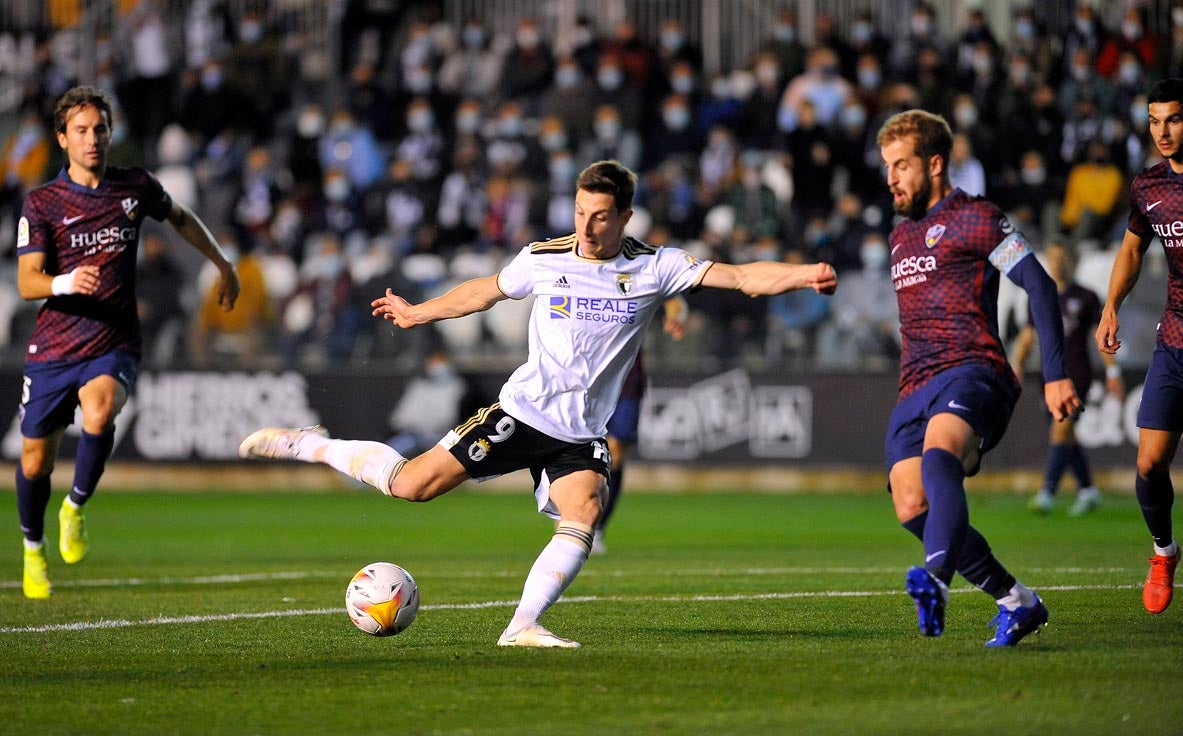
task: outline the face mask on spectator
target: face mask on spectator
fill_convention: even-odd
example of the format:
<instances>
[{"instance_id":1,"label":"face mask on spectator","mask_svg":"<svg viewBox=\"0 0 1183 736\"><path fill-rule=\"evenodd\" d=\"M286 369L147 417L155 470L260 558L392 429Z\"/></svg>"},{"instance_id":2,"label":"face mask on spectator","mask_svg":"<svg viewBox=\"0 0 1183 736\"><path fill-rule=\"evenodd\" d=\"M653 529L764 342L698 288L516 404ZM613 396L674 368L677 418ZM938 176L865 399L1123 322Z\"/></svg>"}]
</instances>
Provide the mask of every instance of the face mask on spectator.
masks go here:
<instances>
[{"instance_id":1,"label":"face mask on spectator","mask_svg":"<svg viewBox=\"0 0 1183 736\"><path fill-rule=\"evenodd\" d=\"M1127 85L1132 86L1138 83L1141 73L1139 65L1135 62L1126 62L1119 65L1118 77L1121 82Z\"/></svg>"},{"instance_id":2,"label":"face mask on spectator","mask_svg":"<svg viewBox=\"0 0 1183 736\"><path fill-rule=\"evenodd\" d=\"M774 63L762 63L756 67L755 74L760 83L769 86L777 84L779 76L779 67Z\"/></svg>"},{"instance_id":3,"label":"face mask on spectator","mask_svg":"<svg viewBox=\"0 0 1183 736\"><path fill-rule=\"evenodd\" d=\"M1172 8L1171 14L1172 24L1175 26L1183 26L1183 8Z\"/></svg>"},{"instance_id":4,"label":"face mask on spectator","mask_svg":"<svg viewBox=\"0 0 1183 736\"><path fill-rule=\"evenodd\" d=\"M596 120L593 127L597 138L604 142L614 142L619 138L621 131L621 124L619 120L614 118L603 118Z\"/></svg>"},{"instance_id":5,"label":"face mask on spectator","mask_svg":"<svg viewBox=\"0 0 1183 736\"><path fill-rule=\"evenodd\" d=\"M1130 104L1129 115L1131 122L1135 127L1140 129L1145 127L1148 123L1149 117L1147 104L1144 102L1136 102Z\"/></svg>"},{"instance_id":6,"label":"face mask on spectator","mask_svg":"<svg viewBox=\"0 0 1183 736\"><path fill-rule=\"evenodd\" d=\"M323 115L314 111L307 111L300 114L297 123L297 129L299 134L305 138L315 138L320 136L324 132L325 121Z\"/></svg>"},{"instance_id":7,"label":"face mask on spectator","mask_svg":"<svg viewBox=\"0 0 1183 736\"><path fill-rule=\"evenodd\" d=\"M684 40L683 36L679 31L673 30L665 30L660 33L660 42L663 47L671 51L675 51L681 48Z\"/></svg>"},{"instance_id":8,"label":"face mask on spectator","mask_svg":"<svg viewBox=\"0 0 1183 736\"><path fill-rule=\"evenodd\" d=\"M1121 26L1123 35L1127 40L1132 41L1139 39L1142 35L1142 29L1141 24L1135 21L1124 21Z\"/></svg>"},{"instance_id":9,"label":"face mask on spectator","mask_svg":"<svg viewBox=\"0 0 1183 736\"><path fill-rule=\"evenodd\" d=\"M606 90L615 90L620 86L623 80L623 75L618 67L603 67L598 71L597 78L598 84Z\"/></svg>"},{"instance_id":10,"label":"face mask on spectator","mask_svg":"<svg viewBox=\"0 0 1183 736\"><path fill-rule=\"evenodd\" d=\"M858 132L862 130L866 122L866 110L860 105L848 105L841 110L841 118L843 127L852 132Z\"/></svg>"},{"instance_id":11,"label":"face mask on spectator","mask_svg":"<svg viewBox=\"0 0 1183 736\"><path fill-rule=\"evenodd\" d=\"M567 136L562 130L544 133L540 138L540 142L543 148L548 151L553 151L560 150L566 147L568 141Z\"/></svg>"},{"instance_id":12,"label":"face mask on spectator","mask_svg":"<svg viewBox=\"0 0 1183 736\"><path fill-rule=\"evenodd\" d=\"M864 243L860 249L860 259L865 269L875 271L882 270L887 263L889 252L886 244L881 241L873 240Z\"/></svg>"},{"instance_id":13,"label":"face mask on spectator","mask_svg":"<svg viewBox=\"0 0 1183 736\"><path fill-rule=\"evenodd\" d=\"M776 40L785 43L791 43L795 41L797 36L796 27L786 24L778 24L774 26L773 35Z\"/></svg>"},{"instance_id":14,"label":"face mask on spectator","mask_svg":"<svg viewBox=\"0 0 1183 736\"><path fill-rule=\"evenodd\" d=\"M575 174L573 161L567 156L561 156L552 158L549 164L549 171L552 181L559 182L565 182L571 179Z\"/></svg>"},{"instance_id":15,"label":"face mask on spectator","mask_svg":"<svg viewBox=\"0 0 1183 736\"><path fill-rule=\"evenodd\" d=\"M530 28L519 30L516 35L516 40L519 47L526 50L532 50L538 45L539 37L537 30Z\"/></svg>"},{"instance_id":16,"label":"face mask on spectator","mask_svg":"<svg viewBox=\"0 0 1183 736\"><path fill-rule=\"evenodd\" d=\"M428 70L420 69L409 73L406 78L408 90L415 94L425 94L431 91L433 82L432 75Z\"/></svg>"},{"instance_id":17,"label":"face mask on spectator","mask_svg":"<svg viewBox=\"0 0 1183 736\"><path fill-rule=\"evenodd\" d=\"M1035 25L1029 18L1019 18L1015 24L1015 32L1018 37L1027 40L1034 38L1035 34Z\"/></svg>"},{"instance_id":18,"label":"face mask on spectator","mask_svg":"<svg viewBox=\"0 0 1183 736\"><path fill-rule=\"evenodd\" d=\"M515 115L509 115L498 118L498 129L501 135L508 137L517 137L522 133L523 127L522 119Z\"/></svg>"},{"instance_id":19,"label":"face mask on spectator","mask_svg":"<svg viewBox=\"0 0 1183 736\"><path fill-rule=\"evenodd\" d=\"M580 74L578 69L571 65L565 65L558 68L555 75L555 82L557 87L561 89L570 89L576 86L580 79Z\"/></svg>"},{"instance_id":20,"label":"face mask on spectator","mask_svg":"<svg viewBox=\"0 0 1183 736\"><path fill-rule=\"evenodd\" d=\"M1089 69L1088 65L1078 65L1074 64L1071 69L1071 74L1074 79L1078 81L1082 81L1088 78L1089 74Z\"/></svg>"},{"instance_id":21,"label":"face mask on spectator","mask_svg":"<svg viewBox=\"0 0 1183 736\"><path fill-rule=\"evenodd\" d=\"M324 187L324 194L329 201L336 203L340 203L346 200L350 189L348 181L342 177L334 177L325 182Z\"/></svg>"},{"instance_id":22,"label":"face mask on spectator","mask_svg":"<svg viewBox=\"0 0 1183 736\"><path fill-rule=\"evenodd\" d=\"M866 21L858 21L853 24L851 31L851 36L852 40L859 44L865 44L871 41L874 32L871 24Z\"/></svg>"},{"instance_id":23,"label":"face mask on spectator","mask_svg":"<svg viewBox=\"0 0 1183 736\"><path fill-rule=\"evenodd\" d=\"M1037 186L1043 184L1046 180L1046 171L1044 167L1040 166L1034 167L1025 167L1021 169L1020 177L1024 184L1031 186Z\"/></svg>"},{"instance_id":24,"label":"face mask on spectator","mask_svg":"<svg viewBox=\"0 0 1183 736\"><path fill-rule=\"evenodd\" d=\"M249 43L253 43L259 41L263 35L263 27L261 23L254 20L249 20L244 22L240 28L240 36L243 41Z\"/></svg>"},{"instance_id":25,"label":"face mask on spectator","mask_svg":"<svg viewBox=\"0 0 1183 736\"><path fill-rule=\"evenodd\" d=\"M203 88L208 91L213 91L220 87L223 77L222 72L220 68L208 68L202 71L201 80Z\"/></svg>"},{"instance_id":26,"label":"face mask on spectator","mask_svg":"<svg viewBox=\"0 0 1183 736\"><path fill-rule=\"evenodd\" d=\"M432 112L426 109L412 111L408 116L408 128L415 133L425 133L431 130L434 120Z\"/></svg>"},{"instance_id":27,"label":"face mask on spectator","mask_svg":"<svg viewBox=\"0 0 1183 736\"><path fill-rule=\"evenodd\" d=\"M858 70L857 75L859 86L871 90L878 89L881 82L881 75L879 69L872 67L866 67Z\"/></svg>"},{"instance_id":28,"label":"face mask on spectator","mask_svg":"<svg viewBox=\"0 0 1183 736\"><path fill-rule=\"evenodd\" d=\"M730 97L731 92L730 85L726 78L720 78L711 83L710 91L712 96L718 99L725 99Z\"/></svg>"},{"instance_id":29,"label":"face mask on spectator","mask_svg":"<svg viewBox=\"0 0 1183 736\"><path fill-rule=\"evenodd\" d=\"M671 79L671 89L676 92L682 94L689 94L694 88L694 80L692 76L685 74L676 74Z\"/></svg>"},{"instance_id":30,"label":"face mask on spectator","mask_svg":"<svg viewBox=\"0 0 1183 736\"><path fill-rule=\"evenodd\" d=\"M457 114L455 122L457 131L461 133L470 135L475 133L480 123L480 114L474 111L466 111Z\"/></svg>"},{"instance_id":31,"label":"face mask on spectator","mask_svg":"<svg viewBox=\"0 0 1183 736\"><path fill-rule=\"evenodd\" d=\"M913 35L923 37L928 35L931 29L931 22L927 15L918 14L911 17L910 26Z\"/></svg>"},{"instance_id":32,"label":"face mask on spectator","mask_svg":"<svg viewBox=\"0 0 1183 736\"><path fill-rule=\"evenodd\" d=\"M958 125L963 128L969 128L976 124L978 117L977 109L972 105L960 105L955 109L954 114L955 119Z\"/></svg>"},{"instance_id":33,"label":"face mask on spectator","mask_svg":"<svg viewBox=\"0 0 1183 736\"><path fill-rule=\"evenodd\" d=\"M589 44L593 41L594 36L590 28L584 25L577 25L572 32L572 42L575 48L580 48Z\"/></svg>"},{"instance_id":34,"label":"face mask on spectator","mask_svg":"<svg viewBox=\"0 0 1183 736\"><path fill-rule=\"evenodd\" d=\"M1085 17L1077 17L1075 20L1076 29L1082 34L1087 35L1092 31L1092 24L1090 19Z\"/></svg>"},{"instance_id":35,"label":"face mask on spectator","mask_svg":"<svg viewBox=\"0 0 1183 736\"><path fill-rule=\"evenodd\" d=\"M987 53L975 53L972 58L971 64L974 71L977 75L984 76L989 76L993 69L993 58Z\"/></svg>"},{"instance_id":36,"label":"face mask on spectator","mask_svg":"<svg viewBox=\"0 0 1183 736\"><path fill-rule=\"evenodd\" d=\"M484 46L485 34L482 28L475 26L470 26L464 30L463 37L463 41L465 46L471 49L478 49Z\"/></svg>"},{"instance_id":37,"label":"face mask on spectator","mask_svg":"<svg viewBox=\"0 0 1183 736\"><path fill-rule=\"evenodd\" d=\"M1012 83L1017 86L1022 86L1027 84L1030 80L1031 75L1029 66L1025 64L1013 64L1010 70L1010 79Z\"/></svg>"},{"instance_id":38,"label":"face mask on spectator","mask_svg":"<svg viewBox=\"0 0 1183 736\"><path fill-rule=\"evenodd\" d=\"M681 131L688 127L690 120L690 114L686 107L679 105L663 108L662 115L665 126L672 130Z\"/></svg>"}]
</instances>

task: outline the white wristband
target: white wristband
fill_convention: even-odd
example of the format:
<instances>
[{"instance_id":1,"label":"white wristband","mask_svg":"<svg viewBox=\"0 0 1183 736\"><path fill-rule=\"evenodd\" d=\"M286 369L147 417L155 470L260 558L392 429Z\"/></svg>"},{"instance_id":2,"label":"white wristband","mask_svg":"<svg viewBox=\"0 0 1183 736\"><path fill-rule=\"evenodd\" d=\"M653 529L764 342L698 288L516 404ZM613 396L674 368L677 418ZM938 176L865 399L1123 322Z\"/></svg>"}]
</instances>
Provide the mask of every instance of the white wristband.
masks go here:
<instances>
[{"instance_id":1,"label":"white wristband","mask_svg":"<svg viewBox=\"0 0 1183 736\"><path fill-rule=\"evenodd\" d=\"M69 273L56 276L52 279L51 290L54 295L67 295L75 293L73 272Z\"/></svg>"},{"instance_id":2,"label":"white wristband","mask_svg":"<svg viewBox=\"0 0 1183 736\"><path fill-rule=\"evenodd\" d=\"M1121 378L1122 374L1121 367L1116 364L1106 366L1105 374L1107 379Z\"/></svg>"}]
</instances>

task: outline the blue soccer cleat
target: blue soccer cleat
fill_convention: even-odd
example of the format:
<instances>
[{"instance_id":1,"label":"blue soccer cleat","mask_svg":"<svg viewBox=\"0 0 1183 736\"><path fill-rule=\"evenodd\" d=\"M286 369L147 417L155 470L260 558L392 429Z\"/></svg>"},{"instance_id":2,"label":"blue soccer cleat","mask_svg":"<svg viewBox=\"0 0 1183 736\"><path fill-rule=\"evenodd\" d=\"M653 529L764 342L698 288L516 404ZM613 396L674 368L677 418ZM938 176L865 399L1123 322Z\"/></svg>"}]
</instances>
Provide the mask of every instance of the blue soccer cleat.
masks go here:
<instances>
[{"instance_id":1,"label":"blue soccer cleat","mask_svg":"<svg viewBox=\"0 0 1183 736\"><path fill-rule=\"evenodd\" d=\"M947 585L922 567L917 566L909 569L906 578L906 591L915 600L919 630L926 636L940 636L943 632L946 609L949 597L949 591Z\"/></svg>"},{"instance_id":2,"label":"blue soccer cleat","mask_svg":"<svg viewBox=\"0 0 1183 736\"><path fill-rule=\"evenodd\" d=\"M1000 606L999 613L991 620L990 625L996 625L996 632L993 638L986 642L985 647L1008 647L1017 645L1021 640L1029 634L1037 631L1049 620L1049 611L1037 594L1035 604L1028 607L1019 607L1013 610L1008 610Z\"/></svg>"}]
</instances>

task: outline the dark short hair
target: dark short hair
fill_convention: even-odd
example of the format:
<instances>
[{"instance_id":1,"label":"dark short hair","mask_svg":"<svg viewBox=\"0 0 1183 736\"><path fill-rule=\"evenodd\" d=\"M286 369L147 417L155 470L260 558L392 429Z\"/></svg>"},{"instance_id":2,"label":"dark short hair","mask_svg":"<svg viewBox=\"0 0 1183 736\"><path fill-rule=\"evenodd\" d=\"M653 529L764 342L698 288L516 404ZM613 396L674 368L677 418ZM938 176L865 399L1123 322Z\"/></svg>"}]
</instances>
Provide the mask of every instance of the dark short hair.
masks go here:
<instances>
[{"instance_id":1,"label":"dark short hair","mask_svg":"<svg viewBox=\"0 0 1183 736\"><path fill-rule=\"evenodd\" d=\"M622 212L631 208L637 181L636 175L622 164L614 160L603 160L591 164L580 173L576 181L577 189L595 193L608 194L612 196L616 210Z\"/></svg>"},{"instance_id":2,"label":"dark short hair","mask_svg":"<svg viewBox=\"0 0 1183 736\"><path fill-rule=\"evenodd\" d=\"M918 109L910 109L891 116L882 126L877 137L877 144L882 147L896 140L910 137L914 139L916 153L921 159L927 161L933 155L939 155L945 163L946 172L951 153L952 143L952 132L946 120L941 116Z\"/></svg>"},{"instance_id":3,"label":"dark short hair","mask_svg":"<svg viewBox=\"0 0 1183 736\"><path fill-rule=\"evenodd\" d=\"M53 116L54 130L58 133L65 133L68 120L77 109L84 106L93 106L105 115L108 127L112 125L113 107L111 99L103 90L90 86L83 85L74 87L63 94L56 103Z\"/></svg>"},{"instance_id":4,"label":"dark short hair","mask_svg":"<svg viewBox=\"0 0 1183 736\"><path fill-rule=\"evenodd\" d=\"M1183 104L1183 79L1173 77L1163 79L1154 84L1149 93L1147 100L1147 104L1166 102L1175 102Z\"/></svg>"}]
</instances>

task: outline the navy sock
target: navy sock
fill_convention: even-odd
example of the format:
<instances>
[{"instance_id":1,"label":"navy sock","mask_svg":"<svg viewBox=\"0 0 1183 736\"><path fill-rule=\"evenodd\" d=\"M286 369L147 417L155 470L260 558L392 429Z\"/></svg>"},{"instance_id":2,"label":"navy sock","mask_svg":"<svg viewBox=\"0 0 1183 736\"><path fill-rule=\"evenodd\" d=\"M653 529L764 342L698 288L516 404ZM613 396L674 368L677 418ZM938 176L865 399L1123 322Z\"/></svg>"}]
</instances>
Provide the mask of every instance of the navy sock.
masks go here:
<instances>
[{"instance_id":1,"label":"navy sock","mask_svg":"<svg viewBox=\"0 0 1183 736\"><path fill-rule=\"evenodd\" d=\"M68 495L76 505L82 506L92 495L105 468L106 461L112 451L114 440L114 430L95 435L82 431L77 450L73 488Z\"/></svg>"},{"instance_id":2,"label":"navy sock","mask_svg":"<svg viewBox=\"0 0 1183 736\"><path fill-rule=\"evenodd\" d=\"M1072 471L1077 481L1079 489L1087 488L1093 485L1093 481L1088 460L1083 447L1078 444L1070 445L1069 463Z\"/></svg>"},{"instance_id":3,"label":"navy sock","mask_svg":"<svg viewBox=\"0 0 1183 736\"><path fill-rule=\"evenodd\" d=\"M925 553L925 566L928 571L946 583L951 582L968 528L968 508L964 485L964 471L960 459L944 449L930 449L923 453L921 470L922 480L930 507L924 529L923 541Z\"/></svg>"},{"instance_id":4,"label":"navy sock","mask_svg":"<svg viewBox=\"0 0 1183 736\"><path fill-rule=\"evenodd\" d=\"M997 561L984 537L973 527L969 525L956 570L968 581L997 600L1010 592L1010 588L1015 584L1015 578ZM903 527L923 542L924 529L928 514L928 510L902 523Z\"/></svg>"},{"instance_id":5,"label":"navy sock","mask_svg":"<svg viewBox=\"0 0 1183 736\"><path fill-rule=\"evenodd\" d=\"M1136 495L1141 506L1146 525L1158 547L1163 548L1170 546L1173 539L1172 522L1172 509L1174 498L1173 484L1167 472L1153 479L1143 479L1140 474L1136 476L1135 487Z\"/></svg>"},{"instance_id":6,"label":"navy sock","mask_svg":"<svg viewBox=\"0 0 1183 736\"><path fill-rule=\"evenodd\" d=\"M1063 444L1053 444L1050 448L1047 460L1045 472L1044 488L1052 495L1056 493L1069 459L1070 446Z\"/></svg>"},{"instance_id":7,"label":"navy sock","mask_svg":"<svg viewBox=\"0 0 1183 736\"><path fill-rule=\"evenodd\" d=\"M618 501L622 489L623 467L616 469L611 469L608 481L608 496L601 514L597 527L601 530L605 529Z\"/></svg>"},{"instance_id":8,"label":"navy sock","mask_svg":"<svg viewBox=\"0 0 1183 736\"><path fill-rule=\"evenodd\" d=\"M27 540L40 543L44 536L44 520L51 493L51 484L49 475L35 479L26 478L18 462L15 474L15 478L18 513L22 532Z\"/></svg>"}]
</instances>

